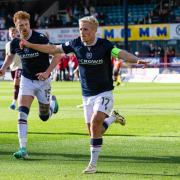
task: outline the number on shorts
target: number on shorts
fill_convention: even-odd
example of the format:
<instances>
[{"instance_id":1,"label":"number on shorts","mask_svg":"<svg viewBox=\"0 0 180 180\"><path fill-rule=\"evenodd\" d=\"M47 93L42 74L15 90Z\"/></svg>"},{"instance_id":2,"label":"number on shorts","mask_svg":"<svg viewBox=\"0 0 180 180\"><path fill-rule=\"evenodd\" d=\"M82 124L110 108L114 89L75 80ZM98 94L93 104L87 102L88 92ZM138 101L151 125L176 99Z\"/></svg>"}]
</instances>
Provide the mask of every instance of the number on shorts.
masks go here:
<instances>
[{"instance_id":1,"label":"number on shorts","mask_svg":"<svg viewBox=\"0 0 180 180\"><path fill-rule=\"evenodd\" d=\"M110 99L106 97L102 97L102 105L104 105L105 109L105 111L108 107L107 106L110 101Z\"/></svg>"},{"instance_id":2,"label":"number on shorts","mask_svg":"<svg viewBox=\"0 0 180 180\"><path fill-rule=\"evenodd\" d=\"M47 99L48 102L50 98L50 93L51 89L46 89L45 91L45 95Z\"/></svg>"}]
</instances>

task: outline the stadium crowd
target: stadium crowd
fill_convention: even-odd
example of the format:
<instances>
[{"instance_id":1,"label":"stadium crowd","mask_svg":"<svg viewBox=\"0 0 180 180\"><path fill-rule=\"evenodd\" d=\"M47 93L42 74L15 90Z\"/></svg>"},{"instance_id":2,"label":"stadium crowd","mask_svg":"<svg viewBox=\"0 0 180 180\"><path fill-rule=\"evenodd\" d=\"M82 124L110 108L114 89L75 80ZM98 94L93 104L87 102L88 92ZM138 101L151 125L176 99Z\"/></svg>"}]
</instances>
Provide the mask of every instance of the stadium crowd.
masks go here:
<instances>
[{"instance_id":1,"label":"stadium crowd","mask_svg":"<svg viewBox=\"0 0 180 180\"><path fill-rule=\"evenodd\" d=\"M101 7L106 6L117 6L117 10L119 7L119 5L122 6L122 2L118 0L109 1L105 2L99 2L92 0L84 0L79 1L75 0L69 0L67 4L63 1L59 1L59 13L52 13L48 16L44 16L42 12L39 11L37 7L31 13L32 18L31 22L32 28L51 28L62 27L77 26L78 22L78 19L84 16L92 15L96 17L99 21L100 25L109 25L110 22L112 26L113 21L111 22L107 14L103 11ZM135 24L141 23L139 24L163 23L180 23L180 18L179 14L176 14L176 10L179 10L179 0L160 0L162 1L149 0L149 2L155 5L153 9L149 11L147 15L145 14L142 20L138 19L135 19L134 22L129 22ZM12 16L16 11L21 10L32 11L29 9L25 5L25 1L4 1L0 2L0 29L7 29L13 25ZM133 16L133 14L129 11L128 17ZM133 4L138 2L132 1ZM117 15L116 19L118 17L118 13Z\"/></svg>"}]
</instances>

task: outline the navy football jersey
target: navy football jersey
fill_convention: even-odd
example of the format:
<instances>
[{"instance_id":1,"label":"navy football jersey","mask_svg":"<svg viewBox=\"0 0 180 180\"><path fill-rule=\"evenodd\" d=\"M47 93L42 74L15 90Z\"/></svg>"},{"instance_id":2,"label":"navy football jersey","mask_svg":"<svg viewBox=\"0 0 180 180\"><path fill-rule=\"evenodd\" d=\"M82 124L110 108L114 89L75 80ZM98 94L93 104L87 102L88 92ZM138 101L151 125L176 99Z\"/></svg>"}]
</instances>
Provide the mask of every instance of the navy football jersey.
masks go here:
<instances>
[{"instance_id":1,"label":"navy football jersey","mask_svg":"<svg viewBox=\"0 0 180 180\"><path fill-rule=\"evenodd\" d=\"M21 57L22 67L22 75L27 78L33 80L38 80L36 76L37 73L46 71L50 63L49 62L49 54L43 53L40 52L29 48L24 47L23 49L20 49L19 45L20 39L16 38L14 39L13 39L10 46L10 50L11 54L16 54L16 53ZM28 40L29 42L37 44L47 44L49 41L46 36L42 34L35 31L32 31L32 35L31 36Z\"/></svg>"},{"instance_id":2,"label":"navy football jersey","mask_svg":"<svg viewBox=\"0 0 180 180\"><path fill-rule=\"evenodd\" d=\"M66 54L71 52L75 53L78 60L79 70L81 79L81 83L82 91L83 96L91 96L96 95L103 92L108 91L113 89L112 70L111 55L111 51L113 48L113 46L111 42L105 39L98 38L96 44L92 46L86 46L81 42L80 37L69 42L62 44L63 49Z\"/></svg>"}]
</instances>

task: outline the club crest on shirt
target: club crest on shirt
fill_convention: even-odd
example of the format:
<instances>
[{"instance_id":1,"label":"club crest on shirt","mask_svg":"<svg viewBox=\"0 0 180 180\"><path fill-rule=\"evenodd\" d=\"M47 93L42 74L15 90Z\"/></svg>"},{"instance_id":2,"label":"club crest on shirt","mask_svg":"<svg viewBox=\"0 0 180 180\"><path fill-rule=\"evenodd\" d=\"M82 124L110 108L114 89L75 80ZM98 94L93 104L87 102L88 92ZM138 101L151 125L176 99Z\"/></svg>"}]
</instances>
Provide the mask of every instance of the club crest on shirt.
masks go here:
<instances>
[{"instance_id":1,"label":"club crest on shirt","mask_svg":"<svg viewBox=\"0 0 180 180\"><path fill-rule=\"evenodd\" d=\"M91 52L87 52L86 55L87 60L88 59L92 59L92 53Z\"/></svg>"},{"instance_id":2,"label":"club crest on shirt","mask_svg":"<svg viewBox=\"0 0 180 180\"><path fill-rule=\"evenodd\" d=\"M27 48L25 48L23 49L24 53L29 53L29 49Z\"/></svg>"},{"instance_id":3,"label":"club crest on shirt","mask_svg":"<svg viewBox=\"0 0 180 180\"><path fill-rule=\"evenodd\" d=\"M68 45L70 44L68 40L66 43L65 41L65 46L70 46Z\"/></svg>"}]
</instances>

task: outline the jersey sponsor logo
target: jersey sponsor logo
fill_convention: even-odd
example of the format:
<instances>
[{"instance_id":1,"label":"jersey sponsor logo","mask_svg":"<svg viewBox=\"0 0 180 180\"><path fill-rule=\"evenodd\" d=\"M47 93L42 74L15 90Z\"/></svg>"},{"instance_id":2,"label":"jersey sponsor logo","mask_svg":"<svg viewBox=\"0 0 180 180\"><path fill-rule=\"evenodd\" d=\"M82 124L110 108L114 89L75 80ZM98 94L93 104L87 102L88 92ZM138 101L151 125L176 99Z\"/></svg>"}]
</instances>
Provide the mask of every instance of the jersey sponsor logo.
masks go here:
<instances>
[{"instance_id":1,"label":"jersey sponsor logo","mask_svg":"<svg viewBox=\"0 0 180 180\"><path fill-rule=\"evenodd\" d=\"M27 58L31 58L38 57L39 56L39 52L34 52L36 53L29 53L23 54L19 54L21 58L26 59Z\"/></svg>"},{"instance_id":2,"label":"jersey sponsor logo","mask_svg":"<svg viewBox=\"0 0 180 180\"><path fill-rule=\"evenodd\" d=\"M79 59L79 64L93 65L98 65L103 64L103 59L96 60L84 59Z\"/></svg>"}]
</instances>

